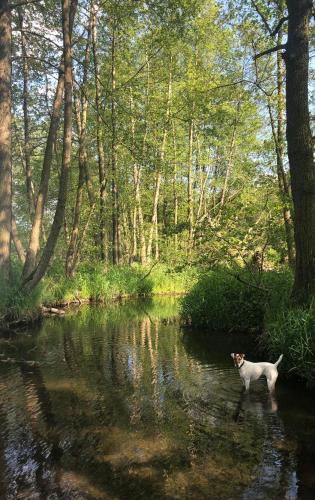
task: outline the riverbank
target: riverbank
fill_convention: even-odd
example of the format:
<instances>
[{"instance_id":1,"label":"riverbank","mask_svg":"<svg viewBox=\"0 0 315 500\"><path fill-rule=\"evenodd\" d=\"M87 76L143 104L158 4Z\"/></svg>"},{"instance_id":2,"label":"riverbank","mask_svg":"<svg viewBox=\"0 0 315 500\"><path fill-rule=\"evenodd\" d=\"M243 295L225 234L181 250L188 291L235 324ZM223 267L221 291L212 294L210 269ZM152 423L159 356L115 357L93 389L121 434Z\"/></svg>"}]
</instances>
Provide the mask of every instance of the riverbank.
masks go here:
<instances>
[{"instance_id":1,"label":"riverbank","mask_svg":"<svg viewBox=\"0 0 315 500\"><path fill-rule=\"evenodd\" d=\"M193 326L215 333L246 333L254 335L257 341L257 352L260 356L271 360L276 358L283 352L284 358L280 368L281 376L298 378L310 388L315 389L315 303L313 302L306 308L293 307L290 301L290 293L292 285L292 276L290 271L275 272L277 271L260 272L253 270L240 270L232 271L225 269L218 269L204 274L192 288L183 300L181 313L183 320Z\"/></svg>"},{"instance_id":2,"label":"riverbank","mask_svg":"<svg viewBox=\"0 0 315 500\"><path fill-rule=\"evenodd\" d=\"M161 264L153 264L147 267L143 267L138 265L113 267L105 269L99 264L81 266L73 278L65 276L63 269L53 268L51 272L35 290L30 292L22 289L18 279L13 279L10 287L2 286L3 292L0 298L0 329L15 328L37 321L43 316L49 314L62 314L63 309L72 304L95 303L106 303L124 298L157 295L178 295L187 293L197 281L198 271L189 266L174 268Z\"/></svg>"}]
</instances>

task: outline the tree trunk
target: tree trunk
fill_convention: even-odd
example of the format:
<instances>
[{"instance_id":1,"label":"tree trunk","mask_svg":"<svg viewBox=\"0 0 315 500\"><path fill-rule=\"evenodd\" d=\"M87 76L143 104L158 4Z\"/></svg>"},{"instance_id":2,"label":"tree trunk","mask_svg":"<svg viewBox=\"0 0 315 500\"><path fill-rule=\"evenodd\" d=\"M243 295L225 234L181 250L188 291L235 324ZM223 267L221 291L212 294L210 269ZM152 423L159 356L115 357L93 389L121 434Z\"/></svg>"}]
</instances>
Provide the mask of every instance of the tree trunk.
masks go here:
<instances>
[{"instance_id":1,"label":"tree trunk","mask_svg":"<svg viewBox=\"0 0 315 500\"><path fill-rule=\"evenodd\" d=\"M11 229L12 237L17 253L22 264L24 265L25 261L25 250L22 242L19 237L17 230L16 222L15 218L12 213L12 227Z\"/></svg>"},{"instance_id":2,"label":"tree trunk","mask_svg":"<svg viewBox=\"0 0 315 500\"><path fill-rule=\"evenodd\" d=\"M189 121L189 130L188 153L188 157L187 161L188 165L187 182L187 210L189 230L188 241L188 246L187 250L189 256L191 253L193 241L194 216L194 211L193 202L194 204L193 195L193 144L194 126L194 122L192 117ZM194 106L191 107L194 108Z\"/></svg>"},{"instance_id":3,"label":"tree trunk","mask_svg":"<svg viewBox=\"0 0 315 500\"><path fill-rule=\"evenodd\" d=\"M76 116L79 144L79 175L73 221L71 234L66 259L66 274L69 276L73 276L75 269L75 263L79 260L75 257L78 251L79 233L83 194L83 188L86 181L87 166L86 137L87 114L88 106L88 102L86 94L86 89L88 72L88 68L90 60L90 47L91 23L92 15L91 15L88 29L83 68L83 76L81 84L81 99L77 96L75 100Z\"/></svg>"},{"instance_id":4,"label":"tree trunk","mask_svg":"<svg viewBox=\"0 0 315 500\"><path fill-rule=\"evenodd\" d=\"M141 264L146 264L146 244L144 232L144 227L143 214L141 200L140 184L141 176L141 168L138 162L134 161L133 170L134 191L135 197L135 211L134 228L138 230L140 247L140 260ZM131 121L132 148L134 152L136 147L135 132L135 120L133 115L134 111L132 89L130 86L130 99ZM137 217L138 219L138 229L137 227ZM145 132L146 130L146 124L145 126Z\"/></svg>"},{"instance_id":5,"label":"tree trunk","mask_svg":"<svg viewBox=\"0 0 315 500\"><path fill-rule=\"evenodd\" d=\"M23 74L23 110L24 132L24 157L26 181L26 190L29 208L30 219L32 220L34 212L34 189L32 179L31 162L30 135L28 102L29 100L29 90L28 85L29 73L27 53L24 33L23 28L23 18L22 9L19 7L18 12L19 22L21 34L21 48L23 64L22 70Z\"/></svg>"},{"instance_id":6,"label":"tree trunk","mask_svg":"<svg viewBox=\"0 0 315 500\"><path fill-rule=\"evenodd\" d=\"M238 101L236 109L236 114L234 120L232 134L228 156L227 166L226 170L224 183L223 187L220 201L219 216L220 217L224 205L227 192L229 180L232 172L233 165L235 154L236 135L239 115L240 109L240 101Z\"/></svg>"},{"instance_id":7,"label":"tree trunk","mask_svg":"<svg viewBox=\"0 0 315 500\"><path fill-rule=\"evenodd\" d=\"M59 71L59 76L55 93L51 116L50 125L47 138L42 170L39 188L35 206L32 228L31 230L25 263L23 270L23 278L26 279L35 268L37 258L40 247L40 238L45 204L47 196L50 175L53 156L53 152L60 120L63 93L64 91L64 66L62 62Z\"/></svg>"},{"instance_id":8,"label":"tree trunk","mask_svg":"<svg viewBox=\"0 0 315 500\"><path fill-rule=\"evenodd\" d=\"M160 153L160 157L158 160L155 183L155 188L152 212L150 233L147 248L147 257L149 261L152 256L152 251L153 235L155 242L155 257L157 260L159 256L158 237L158 205L160 190L162 175L161 170L164 163L165 152L166 146L167 136L169 125L170 107L171 103L172 87L172 56L170 56L169 76L168 83L168 89L167 98L165 119L163 129L162 141L161 146Z\"/></svg>"},{"instance_id":9,"label":"tree trunk","mask_svg":"<svg viewBox=\"0 0 315 500\"><path fill-rule=\"evenodd\" d=\"M174 243L175 251L177 250L178 244L177 226L178 224L178 205L177 182L177 148L176 139L175 126L173 121L172 125L173 137L173 177L172 181L173 191L173 200L174 222L174 229L175 233L174 238Z\"/></svg>"},{"instance_id":10,"label":"tree trunk","mask_svg":"<svg viewBox=\"0 0 315 500\"><path fill-rule=\"evenodd\" d=\"M11 139L11 39L11 11L7 0L0 0L0 278L9 279L10 267L11 242L12 208L12 172Z\"/></svg>"},{"instance_id":11,"label":"tree trunk","mask_svg":"<svg viewBox=\"0 0 315 500\"><path fill-rule=\"evenodd\" d=\"M35 269L38 253L40 249L40 238L43 227L43 217L45 204L47 196L50 175L53 156L60 119L64 89L64 76L65 72L64 61L63 55L59 68L59 75L55 93L46 145L40 182L35 207L32 227L29 240L25 263L22 276L25 281ZM69 28L71 34L72 32L77 3L77 0L72 0L70 11Z\"/></svg>"},{"instance_id":12,"label":"tree trunk","mask_svg":"<svg viewBox=\"0 0 315 500\"><path fill-rule=\"evenodd\" d=\"M53 223L42 255L37 267L26 280L26 286L32 290L46 273L51 258L53 254L62 225L64 221L65 208L66 204L69 172L71 159L72 137L72 62L71 39L71 20L74 16L74 12L76 8L76 1L72 1L70 7L70 0L62 0L62 18L63 36L64 78L65 82L64 103L64 124L63 153L59 187L58 199Z\"/></svg>"},{"instance_id":13,"label":"tree trunk","mask_svg":"<svg viewBox=\"0 0 315 500\"><path fill-rule=\"evenodd\" d=\"M111 156L112 182L112 259L114 266L120 263L121 256L120 241L120 231L121 233L120 225L119 198L117 168L117 133L116 129L117 127L116 120L117 122L116 103L116 28L114 25L112 35L112 51L111 55L112 59L111 76L111 82L112 86L111 91L111 117L112 133Z\"/></svg>"},{"instance_id":14,"label":"tree trunk","mask_svg":"<svg viewBox=\"0 0 315 500\"><path fill-rule=\"evenodd\" d=\"M286 96L288 153L290 169L292 194L294 207L294 221L296 253L295 279L292 294L294 300L299 303L308 303L315 290L315 168L313 154L313 142L310 124L308 97L309 51L309 24L312 11L312 3L308 0L287 0L289 18L288 25L288 38L285 56L286 68Z\"/></svg>"},{"instance_id":15,"label":"tree trunk","mask_svg":"<svg viewBox=\"0 0 315 500\"><path fill-rule=\"evenodd\" d=\"M106 192L107 178L108 176L106 172L104 151L103 146L102 122L101 117L101 103L100 96L99 73L99 67L97 49L97 39L96 16L96 11L93 3L92 8L93 15L92 22L92 47L94 64L95 86L95 96L96 118L96 135L98 159L99 182L100 204L100 220L99 224L100 230L100 245L101 259L105 264L107 261L107 244L105 223L106 209Z\"/></svg>"},{"instance_id":16,"label":"tree trunk","mask_svg":"<svg viewBox=\"0 0 315 500\"><path fill-rule=\"evenodd\" d=\"M283 206L283 217L285 230L289 265L294 270L295 262L294 230L290 207L291 195L289 186L284 168L285 143L284 122L284 111L285 107L284 96L284 83L285 68L281 52L277 52L277 142L276 146L277 160L277 172L279 188ZM284 0L279 0L279 5L278 9L279 13L279 20L284 17ZM281 46L282 42L283 31L281 28L278 33L278 37L277 44Z\"/></svg>"}]
</instances>

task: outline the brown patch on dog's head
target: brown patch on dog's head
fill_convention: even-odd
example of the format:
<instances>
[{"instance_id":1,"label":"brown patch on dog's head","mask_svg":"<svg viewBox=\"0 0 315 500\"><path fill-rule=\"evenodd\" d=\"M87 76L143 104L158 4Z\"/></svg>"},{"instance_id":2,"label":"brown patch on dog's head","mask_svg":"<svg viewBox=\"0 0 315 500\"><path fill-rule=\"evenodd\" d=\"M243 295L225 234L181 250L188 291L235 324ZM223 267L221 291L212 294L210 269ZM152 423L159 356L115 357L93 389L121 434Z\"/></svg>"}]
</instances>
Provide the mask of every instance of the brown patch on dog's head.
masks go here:
<instances>
[{"instance_id":1,"label":"brown patch on dog's head","mask_svg":"<svg viewBox=\"0 0 315 500\"><path fill-rule=\"evenodd\" d=\"M234 363L236 367L241 367L239 366L243 363L245 356L245 354L243 353L231 353L231 355L233 359Z\"/></svg>"}]
</instances>

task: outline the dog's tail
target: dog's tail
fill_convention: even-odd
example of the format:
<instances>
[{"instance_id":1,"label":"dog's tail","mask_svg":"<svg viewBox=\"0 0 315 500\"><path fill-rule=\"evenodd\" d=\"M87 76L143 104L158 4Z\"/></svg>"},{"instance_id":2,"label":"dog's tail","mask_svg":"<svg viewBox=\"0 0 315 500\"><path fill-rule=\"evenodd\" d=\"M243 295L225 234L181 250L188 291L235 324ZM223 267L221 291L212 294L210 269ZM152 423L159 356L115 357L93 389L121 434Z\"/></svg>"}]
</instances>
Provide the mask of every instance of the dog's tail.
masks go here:
<instances>
[{"instance_id":1,"label":"dog's tail","mask_svg":"<svg viewBox=\"0 0 315 500\"><path fill-rule=\"evenodd\" d=\"M273 364L277 367L280 363L282 361L283 355L282 353L279 358L276 362L276 363Z\"/></svg>"}]
</instances>

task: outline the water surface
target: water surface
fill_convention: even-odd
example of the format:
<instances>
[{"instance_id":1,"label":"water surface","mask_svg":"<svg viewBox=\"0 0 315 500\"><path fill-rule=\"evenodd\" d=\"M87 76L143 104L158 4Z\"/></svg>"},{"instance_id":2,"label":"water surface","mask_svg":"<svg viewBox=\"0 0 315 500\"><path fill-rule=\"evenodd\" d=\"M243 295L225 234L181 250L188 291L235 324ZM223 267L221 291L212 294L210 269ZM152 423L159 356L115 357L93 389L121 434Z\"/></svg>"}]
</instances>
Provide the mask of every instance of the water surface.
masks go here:
<instances>
[{"instance_id":1,"label":"water surface","mask_svg":"<svg viewBox=\"0 0 315 500\"><path fill-rule=\"evenodd\" d=\"M279 381L275 398L270 398L263 380L254 384L248 395L241 395L241 382L230 357L229 352L244 350L250 354L253 346L248 338L204 335L195 331L182 331L178 321L178 301L169 298L163 299L132 301L110 307L84 307L61 318L47 318L38 330L0 338L0 498L9 499L180 499L280 499L315 498L315 408L311 394Z\"/></svg>"}]
</instances>

